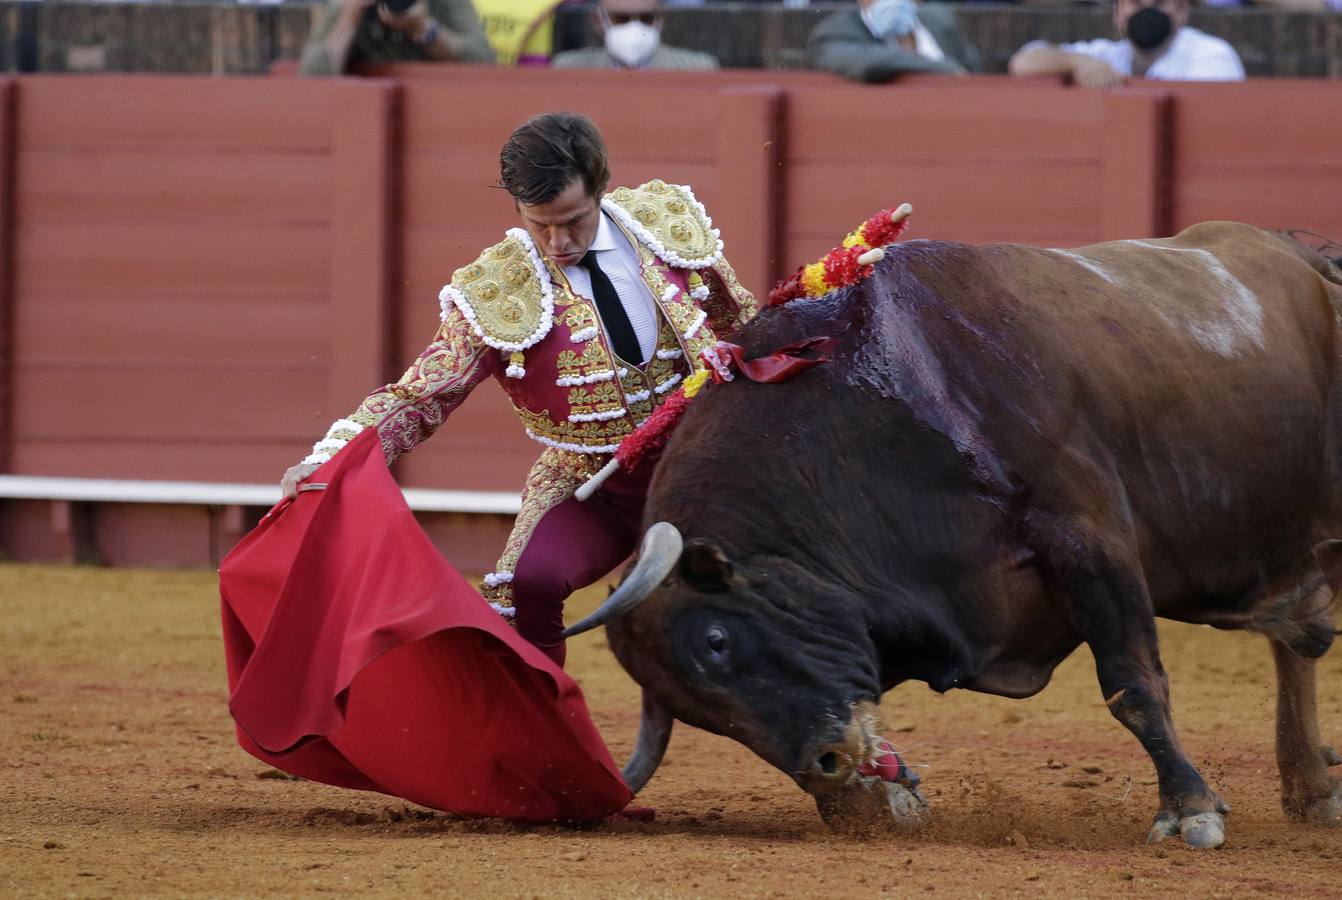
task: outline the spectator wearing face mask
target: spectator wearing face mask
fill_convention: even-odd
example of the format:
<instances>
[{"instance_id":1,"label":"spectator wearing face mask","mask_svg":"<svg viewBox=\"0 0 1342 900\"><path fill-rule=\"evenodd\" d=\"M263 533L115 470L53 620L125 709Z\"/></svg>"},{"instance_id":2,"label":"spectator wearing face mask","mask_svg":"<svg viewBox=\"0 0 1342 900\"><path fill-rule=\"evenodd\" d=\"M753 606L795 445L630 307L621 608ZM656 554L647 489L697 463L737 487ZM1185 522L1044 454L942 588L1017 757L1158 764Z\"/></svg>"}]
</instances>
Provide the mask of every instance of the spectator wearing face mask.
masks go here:
<instances>
[{"instance_id":1,"label":"spectator wearing face mask","mask_svg":"<svg viewBox=\"0 0 1342 900\"><path fill-rule=\"evenodd\" d=\"M1225 41L1187 26L1190 0L1115 0L1114 21L1120 40L1100 39L1056 46L1042 41L1028 43L1011 58L1008 67L1013 75L1067 75L1077 84L1090 88L1105 88L1119 85L1128 77L1171 80L1206 81L1235 81L1245 79L1243 66L1235 50Z\"/></svg>"},{"instance_id":2,"label":"spectator wearing face mask","mask_svg":"<svg viewBox=\"0 0 1342 900\"><path fill-rule=\"evenodd\" d=\"M863 82L883 82L905 73L963 74L979 69L978 51L963 38L953 11L941 4L925 4L909 0L859 0L857 7L836 13L822 20L812 31L808 40L808 58L813 68L831 71L850 79Z\"/></svg>"},{"instance_id":3,"label":"spectator wearing face mask","mask_svg":"<svg viewBox=\"0 0 1342 900\"><path fill-rule=\"evenodd\" d=\"M715 70L720 68L716 58L705 52L663 45L660 40L662 21L656 0L602 0L594 12L594 25L603 39L603 46L576 49L559 53L552 59L552 65L558 68L693 70Z\"/></svg>"}]
</instances>

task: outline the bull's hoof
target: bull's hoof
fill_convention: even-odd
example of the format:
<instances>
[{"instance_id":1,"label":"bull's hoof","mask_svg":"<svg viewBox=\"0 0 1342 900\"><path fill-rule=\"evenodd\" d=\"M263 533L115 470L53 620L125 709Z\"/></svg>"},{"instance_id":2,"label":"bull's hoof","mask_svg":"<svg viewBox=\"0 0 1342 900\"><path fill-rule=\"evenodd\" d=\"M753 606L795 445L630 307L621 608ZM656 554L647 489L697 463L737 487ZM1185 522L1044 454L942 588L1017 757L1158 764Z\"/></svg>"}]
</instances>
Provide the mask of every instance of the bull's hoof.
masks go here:
<instances>
[{"instance_id":1,"label":"bull's hoof","mask_svg":"<svg viewBox=\"0 0 1342 900\"><path fill-rule=\"evenodd\" d=\"M1186 845L1195 849L1204 849L1220 847L1225 841L1225 828L1223 816L1217 812L1206 812L1180 818L1176 812L1167 810L1157 814L1146 840L1149 844L1158 842L1177 834L1181 835Z\"/></svg>"},{"instance_id":2,"label":"bull's hoof","mask_svg":"<svg viewBox=\"0 0 1342 900\"><path fill-rule=\"evenodd\" d=\"M1297 800L1283 799L1283 807L1288 817L1295 821L1307 824L1335 826L1342 825L1342 782L1331 778L1332 788L1329 793L1309 799Z\"/></svg>"},{"instance_id":3,"label":"bull's hoof","mask_svg":"<svg viewBox=\"0 0 1342 900\"><path fill-rule=\"evenodd\" d=\"M1342 756L1335 748L1330 745L1324 745L1321 750L1325 765L1331 767L1342 765Z\"/></svg>"},{"instance_id":4,"label":"bull's hoof","mask_svg":"<svg viewBox=\"0 0 1342 900\"><path fill-rule=\"evenodd\" d=\"M867 834L897 830L907 830L919 827L926 821L928 814L927 803L916 786L911 788L894 781L885 781L878 777L857 776L847 785L815 795L817 808L822 818L831 829L837 832L852 834Z\"/></svg>"}]
</instances>

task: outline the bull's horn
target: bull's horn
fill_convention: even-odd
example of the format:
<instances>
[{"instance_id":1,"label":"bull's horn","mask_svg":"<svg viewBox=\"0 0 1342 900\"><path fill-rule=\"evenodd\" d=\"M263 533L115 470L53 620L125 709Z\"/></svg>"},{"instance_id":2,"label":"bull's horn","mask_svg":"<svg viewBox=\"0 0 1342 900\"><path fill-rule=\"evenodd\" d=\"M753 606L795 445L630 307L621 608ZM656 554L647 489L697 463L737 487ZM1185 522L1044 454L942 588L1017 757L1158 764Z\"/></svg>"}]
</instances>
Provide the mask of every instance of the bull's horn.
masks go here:
<instances>
[{"instance_id":1,"label":"bull's horn","mask_svg":"<svg viewBox=\"0 0 1342 900\"><path fill-rule=\"evenodd\" d=\"M672 570L679 560L684 544L683 538L675 526L666 522L657 522L648 529L640 548L638 561L634 569L618 588L601 606L588 616L564 631L564 637L572 637L607 623L645 599Z\"/></svg>"},{"instance_id":2,"label":"bull's horn","mask_svg":"<svg viewBox=\"0 0 1342 900\"><path fill-rule=\"evenodd\" d=\"M645 786L660 765L670 740L674 720L668 711L654 700L645 688L642 695L642 716L634 753L622 770L622 776L630 790L636 794Z\"/></svg>"}]
</instances>

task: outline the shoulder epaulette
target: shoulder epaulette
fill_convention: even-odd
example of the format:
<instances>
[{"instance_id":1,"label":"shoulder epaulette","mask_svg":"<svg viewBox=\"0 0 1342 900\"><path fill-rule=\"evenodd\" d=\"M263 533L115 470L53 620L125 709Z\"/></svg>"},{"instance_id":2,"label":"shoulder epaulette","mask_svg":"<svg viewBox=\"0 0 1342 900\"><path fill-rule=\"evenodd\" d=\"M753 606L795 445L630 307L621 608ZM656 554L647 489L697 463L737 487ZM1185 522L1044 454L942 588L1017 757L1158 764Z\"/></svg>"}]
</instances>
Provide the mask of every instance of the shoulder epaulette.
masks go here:
<instances>
[{"instance_id":1,"label":"shoulder epaulette","mask_svg":"<svg viewBox=\"0 0 1342 900\"><path fill-rule=\"evenodd\" d=\"M677 268L699 269L711 266L721 258L723 244L704 207L695 197L689 187L669 184L658 179L634 188L618 188L603 198L602 207L614 217L639 241L665 262Z\"/></svg>"},{"instance_id":2,"label":"shoulder epaulette","mask_svg":"<svg viewBox=\"0 0 1342 900\"><path fill-rule=\"evenodd\" d=\"M547 335L553 324L554 298L550 277L529 235L522 228L508 230L506 239L483 252L474 262L455 271L451 281L439 294L445 317L450 305L455 305L486 344L501 350L519 352L537 343Z\"/></svg>"}]
</instances>

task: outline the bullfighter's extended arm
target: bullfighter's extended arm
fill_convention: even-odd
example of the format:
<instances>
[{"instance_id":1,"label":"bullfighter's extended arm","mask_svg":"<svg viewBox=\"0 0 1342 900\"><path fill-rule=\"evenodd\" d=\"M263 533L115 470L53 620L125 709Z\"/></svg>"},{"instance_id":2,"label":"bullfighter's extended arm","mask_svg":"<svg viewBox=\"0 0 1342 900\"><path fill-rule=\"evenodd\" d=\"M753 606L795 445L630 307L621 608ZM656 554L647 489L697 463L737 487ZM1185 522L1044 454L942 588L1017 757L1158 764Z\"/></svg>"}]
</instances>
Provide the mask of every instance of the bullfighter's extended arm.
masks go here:
<instances>
[{"instance_id":1,"label":"bullfighter's extended arm","mask_svg":"<svg viewBox=\"0 0 1342 900\"><path fill-rule=\"evenodd\" d=\"M436 337L397 382L380 388L368 395L350 415L335 422L322 440L314 444L313 453L303 460L303 464L319 464L327 460L365 428L376 427L388 463L413 448L436 429L466 398L474 387L497 370L502 365L499 353L486 345L475 335L466 319L455 306L449 306Z\"/></svg>"}]
</instances>

